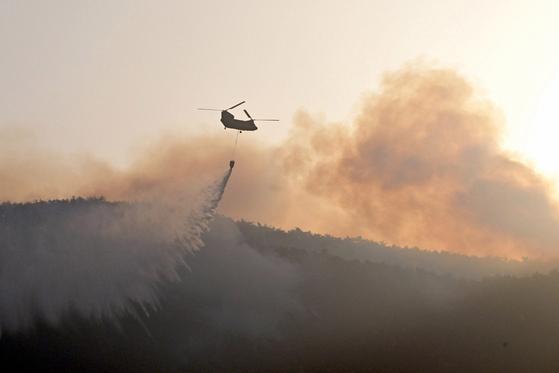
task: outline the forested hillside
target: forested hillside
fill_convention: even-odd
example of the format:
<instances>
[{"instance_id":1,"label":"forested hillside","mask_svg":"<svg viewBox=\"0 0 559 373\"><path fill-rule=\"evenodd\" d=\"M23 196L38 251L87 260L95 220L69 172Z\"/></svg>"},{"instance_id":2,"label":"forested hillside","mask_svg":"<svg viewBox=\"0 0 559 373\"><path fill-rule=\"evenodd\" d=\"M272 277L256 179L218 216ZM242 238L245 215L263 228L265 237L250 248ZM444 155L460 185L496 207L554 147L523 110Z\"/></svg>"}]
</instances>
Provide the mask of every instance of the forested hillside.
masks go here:
<instances>
[{"instance_id":1,"label":"forested hillside","mask_svg":"<svg viewBox=\"0 0 559 373\"><path fill-rule=\"evenodd\" d=\"M326 253L350 260L361 260L379 263L391 264L402 267L423 269L434 273L447 274L457 277L476 279L497 275L527 275L535 273L545 273L559 266L556 261L531 260L525 257L522 261L495 257L478 257L468 256L442 251L428 251L417 248L404 248L354 237L339 238L326 235L315 234L297 229L286 231L263 225L239 220L237 224L247 242L257 248L273 250L280 248L296 248L317 253Z\"/></svg>"},{"instance_id":2,"label":"forested hillside","mask_svg":"<svg viewBox=\"0 0 559 373\"><path fill-rule=\"evenodd\" d=\"M559 272L521 276L492 276L481 280L452 275L451 267L474 273L477 264L485 268L472 277L478 278L498 265L511 273L522 265L496 259L471 258L390 247L366 241L318 236L296 230L287 232L219 217L204 236L204 248L186 257L187 267L181 267L179 281L165 280L154 284L159 295L159 304L152 308L137 304L134 312L124 314L116 320L87 318L70 306L63 320L55 324L39 314L31 329L4 332L0 340L0 357L6 367L34 370L60 369L75 371L338 371L554 371L559 369L556 347L559 343ZM45 232L41 226L54 230L70 215L75 223L77 213L101 207L106 215L118 205L98 200L76 200L72 201L1 206L3 250L22 250L23 243L41 251L45 242L55 245L56 232ZM18 234L13 222L26 224L17 245L10 245ZM46 297L57 297L57 291L54 287ZM32 265L20 267L33 272Z\"/></svg>"}]
</instances>

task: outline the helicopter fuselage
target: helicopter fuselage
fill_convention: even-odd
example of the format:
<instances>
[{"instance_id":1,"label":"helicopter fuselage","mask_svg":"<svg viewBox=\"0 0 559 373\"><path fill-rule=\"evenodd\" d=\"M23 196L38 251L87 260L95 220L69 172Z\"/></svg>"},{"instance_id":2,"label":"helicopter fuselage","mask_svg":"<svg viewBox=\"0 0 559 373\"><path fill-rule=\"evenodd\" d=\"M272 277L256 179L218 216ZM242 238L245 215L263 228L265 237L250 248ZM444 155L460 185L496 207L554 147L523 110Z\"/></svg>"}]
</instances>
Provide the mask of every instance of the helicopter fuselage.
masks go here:
<instances>
[{"instance_id":1,"label":"helicopter fuselage","mask_svg":"<svg viewBox=\"0 0 559 373\"><path fill-rule=\"evenodd\" d=\"M233 115L224 109L221 113L221 121L223 125L227 128L233 129L241 131L254 131L258 129L253 120L241 120L235 119Z\"/></svg>"}]
</instances>

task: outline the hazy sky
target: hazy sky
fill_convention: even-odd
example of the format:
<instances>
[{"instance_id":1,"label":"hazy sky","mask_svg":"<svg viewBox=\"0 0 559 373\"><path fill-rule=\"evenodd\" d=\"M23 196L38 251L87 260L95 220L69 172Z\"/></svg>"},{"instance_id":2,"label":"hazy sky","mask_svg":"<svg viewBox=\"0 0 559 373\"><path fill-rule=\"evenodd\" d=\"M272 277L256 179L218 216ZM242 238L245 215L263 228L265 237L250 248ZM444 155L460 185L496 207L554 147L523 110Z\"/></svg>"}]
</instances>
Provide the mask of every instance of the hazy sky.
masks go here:
<instances>
[{"instance_id":1,"label":"hazy sky","mask_svg":"<svg viewBox=\"0 0 559 373\"><path fill-rule=\"evenodd\" d=\"M120 164L125 163L134 147L147 142L164 132L183 131L211 133L223 131L214 113L195 111L196 107L226 107L247 99L246 109L254 116L273 116L282 119L281 124L262 124L262 131L244 136L243 141L276 141L285 137L295 110L302 109L324 115L328 121L346 121L354 116L363 92L374 90L383 72L399 68L408 61L421 58L428 62L455 68L475 83L498 105L507 119L505 143L551 175L559 175L559 147L554 145L559 133L559 51L556 47L559 36L559 4L555 1L278 1L19 1L0 0L0 125L2 129L27 128L33 131L39 144L71 152L88 152Z\"/></svg>"}]
</instances>

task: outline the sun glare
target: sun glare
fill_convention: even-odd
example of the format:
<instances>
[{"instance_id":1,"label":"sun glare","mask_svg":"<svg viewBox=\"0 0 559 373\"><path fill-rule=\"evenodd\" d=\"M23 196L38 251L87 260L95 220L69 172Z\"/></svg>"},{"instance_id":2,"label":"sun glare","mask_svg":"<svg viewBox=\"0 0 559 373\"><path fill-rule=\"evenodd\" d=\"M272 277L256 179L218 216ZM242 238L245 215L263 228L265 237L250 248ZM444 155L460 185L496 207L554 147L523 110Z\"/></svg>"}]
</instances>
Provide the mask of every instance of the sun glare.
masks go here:
<instances>
[{"instance_id":1,"label":"sun glare","mask_svg":"<svg viewBox=\"0 0 559 373\"><path fill-rule=\"evenodd\" d=\"M559 75L552 80L544 91L536 108L528 137L526 141L528 155L532 158L538 168L547 175L555 179L559 178L559 145L558 141L559 137Z\"/></svg>"}]
</instances>

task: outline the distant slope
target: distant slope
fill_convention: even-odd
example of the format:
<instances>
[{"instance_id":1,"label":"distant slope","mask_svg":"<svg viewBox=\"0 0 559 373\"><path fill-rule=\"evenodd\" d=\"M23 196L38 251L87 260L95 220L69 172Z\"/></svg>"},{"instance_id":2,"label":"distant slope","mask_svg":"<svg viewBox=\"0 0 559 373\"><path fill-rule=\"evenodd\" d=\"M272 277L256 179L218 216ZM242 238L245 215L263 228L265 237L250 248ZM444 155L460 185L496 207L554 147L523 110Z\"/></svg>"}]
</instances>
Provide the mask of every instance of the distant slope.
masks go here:
<instances>
[{"instance_id":1,"label":"distant slope","mask_svg":"<svg viewBox=\"0 0 559 373\"><path fill-rule=\"evenodd\" d=\"M535 273L546 273L555 268L559 267L559 263L525 259L524 261L509 260L495 257L473 257L441 251L428 251L415 248L404 248L359 238L339 238L326 235L315 234L297 229L286 231L255 223L240 220L237 224L248 244L262 249L293 248L309 251L317 253L322 252L349 260L363 260L375 263L383 263L400 266L406 268L416 268L426 270L434 273L445 274L472 279L479 279L490 276L505 275L529 275Z\"/></svg>"}]
</instances>

